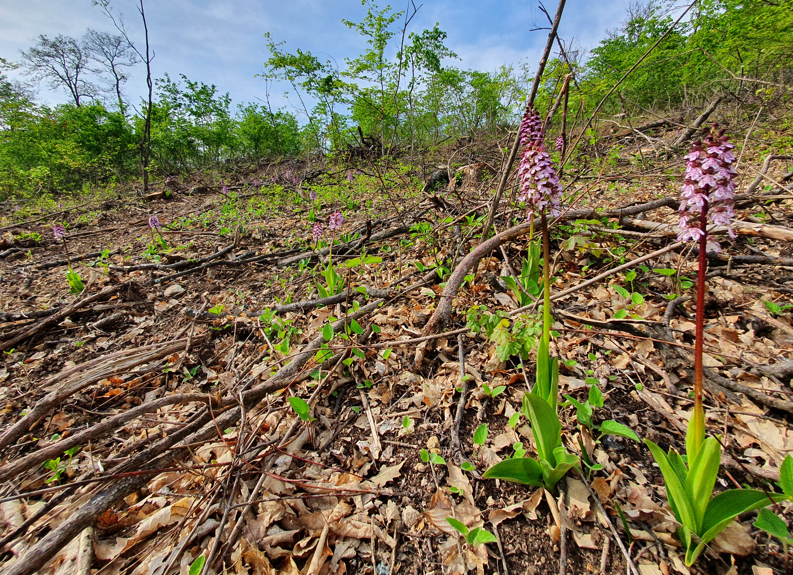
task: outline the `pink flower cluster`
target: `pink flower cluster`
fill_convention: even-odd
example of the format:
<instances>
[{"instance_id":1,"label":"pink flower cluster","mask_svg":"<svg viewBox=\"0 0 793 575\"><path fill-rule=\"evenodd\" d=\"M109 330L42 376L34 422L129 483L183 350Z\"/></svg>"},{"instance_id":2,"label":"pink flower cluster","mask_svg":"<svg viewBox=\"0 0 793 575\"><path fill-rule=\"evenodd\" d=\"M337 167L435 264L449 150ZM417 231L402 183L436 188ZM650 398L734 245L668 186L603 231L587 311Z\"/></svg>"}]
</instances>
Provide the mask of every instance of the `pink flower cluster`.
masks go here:
<instances>
[{"instance_id":1,"label":"pink flower cluster","mask_svg":"<svg viewBox=\"0 0 793 575\"><path fill-rule=\"evenodd\" d=\"M340 211L336 210L329 218L328 227L329 230L334 231L341 230L343 222L343 217Z\"/></svg>"},{"instance_id":2,"label":"pink flower cluster","mask_svg":"<svg viewBox=\"0 0 793 575\"><path fill-rule=\"evenodd\" d=\"M157 216L153 215L149 217L148 222L149 225L152 230L157 229L155 230L159 230L161 229L161 225L159 220Z\"/></svg>"},{"instance_id":3,"label":"pink flower cluster","mask_svg":"<svg viewBox=\"0 0 793 575\"><path fill-rule=\"evenodd\" d=\"M703 141L695 142L689 154L685 156L687 163L679 210L680 216L678 241L699 240L704 233L700 226L702 210L706 210L711 222L718 226L727 226L730 237L735 238L735 234L730 227L730 221L734 214L734 179L737 174L732 164L736 160L731 150L735 147L728 141L723 130L718 131L715 123L708 131ZM717 252L721 249L716 241L708 241L707 250Z\"/></svg>"},{"instance_id":4,"label":"pink flower cluster","mask_svg":"<svg viewBox=\"0 0 793 575\"><path fill-rule=\"evenodd\" d=\"M522 146L527 146L531 143L537 141L541 142L543 138L542 121L538 113L534 108L530 108L523 116L519 129L519 135Z\"/></svg>"},{"instance_id":5,"label":"pink flower cluster","mask_svg":"<svg viewBox=\"0 0 793 575\"><path fill-rule=\"evenodd\" d=\"M321 223L318 222L314 224L312 231L313 240L317 243L322 236L323 234L323 229Z\"/></svg>"},{"instance_id":6,"label":"pink flower cluster","mask_svg":"<svg viewBox=\"0 0 793 575\"><path fill-rule=\"evenodd\" d=\"M521 127L521 139L527 143L518 168L518 174L520 182L520 192L518 199L526 203L529 210L529 214L540 213L547 208L550 216L557 216L561 211L561 205L562 191L559 180L551 161L550 156L542 141L543 136L538 113L532 109L524 117Z\"/></svg>"},{"instance_id":7,"label":"pink flower cluster","mask_svg":"<svg viewBox=\"0 0 793 575\"><path fill-rule=\"evenodd\" d=\"M316 191L312 189L310 192L309 196L311 201L316 201L317 197L317 193Z\"/></svg>"},{"instance_id":8,"label":"pink flower cluster","mask_svg":"<svg viewBox=\"0 0 793 575\"><path fill-rule=\"evenodd\" d=\"M555 143L555 150L561 152L564 146L564 140L563 136L559 135Z\"/></svg>"},{"instance_id":9,"label":"pink flower cluster","mask_svg":"<svg viewBox=\"0 0 793 575\"><path fill-rule=\"evenodd\" d=\"M53 227L53 234L55 239L61 239L65 238L66 232L65 227L62 225L56 225L54 226Z\"/></svg>"}]
</instances>

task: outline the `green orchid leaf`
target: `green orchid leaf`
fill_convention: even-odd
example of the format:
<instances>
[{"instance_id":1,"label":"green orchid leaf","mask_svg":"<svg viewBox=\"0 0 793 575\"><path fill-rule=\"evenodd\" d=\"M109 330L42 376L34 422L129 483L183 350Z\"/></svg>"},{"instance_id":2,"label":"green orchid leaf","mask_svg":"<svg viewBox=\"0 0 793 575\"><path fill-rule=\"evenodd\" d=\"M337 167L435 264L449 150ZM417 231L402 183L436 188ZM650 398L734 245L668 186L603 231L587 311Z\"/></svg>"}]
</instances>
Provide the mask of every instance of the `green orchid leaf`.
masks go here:
<instances>
[{"instance_id":1,"label":"green orchid leaf","mask_svg":"<svg viewBox=\"0 0 793 575\"><path fill-rule=\"evenodd\" d=\"M553 456L553 452L561 443L561 424L555 411L553 411L546 401L533 393L525 393L523 400L523 407L528 416L537 446L537 452L540 461L546 460L552 469L557 465Z\"/></svg>"},{"instance_id":2,"label":"green orchid leaf","mask_svg":"<svg viewBox=\"0 0 793 575\"><path fill-rule=\"evenodd\" d=\"M604 434L624 437L636 441L640 441L639 437L627 426L618 422L611 420L605 420L600 425L600 432Z\"/></svg>"},{"instance_id":3,"label":"green orchid leaf","mask_svg":"<svg viewBox=\"0 0 793 575\"><path fill-rule=\"evenodd\" d=\"M707 437L702 443L692 463L690 460L688 477L685 486L686 493L694 511L696 522L694 526L688 526L695 534L700 534L704 515L710 501L718 474L720 462L721 448L715 437Z\"/></svg>"},{"instance_id":4,"label":"green orchid leaf","mask_svg":"<svg viewBox=\"0 0 793 575\"><path fill-rule=\"evenodd\" d=\"M734 489L717 494L708 504L703 521L701 538L706 543L712 540L732 519L745 512L766 507L774 503L787 499L787 495L779 494L767 494L762 491L750 489Z\"/></svg>"},{"instance_id":5,"label":"green orchid leaf","mask_svg":"<svg viewBox=\"0 0 793 575\"><path fill-rule=\"evenodd\" d=\"M787 453L780 468L780 485L784 493L789 497L793 497L793 457Z\"/></svg>"},{"instance_id":6,"label":"green orchid leaf","mask_svg":"<svg viewBox=\"0 0 793 575\"><path fill-rule=\"evenodd\" d=\"M685 489L677 473L670 463L666 454L658 445L647 439L645 441L659 466L665 481L668 498L671 507L677 519L682 524L684 529L693 530L696 525L695 513L689 500Z\"/></svg>"},{"instance_id":7,"label":"green orchid leaf","mask_svg":"<svg viewBox=\"0 0 793 575\"><path fill-rule=\"evenodd\" d=\"M484 473L483 477L487 479L500 479L508 481L536 487L542 487L543 483L542 479L543 475L541 466L536 459L523 457L503 460L490 468Z\"/></svg>"},{"instance_id":8,"label":"green orchid leaf","mask_svg":"<svg viewBox=\"0 0 793 575\"><path fill-rule=\"evenodd\" d=\"M568 471L580 463L580 461L578 457L566 451L565 447L561 446L554 450L554 457L558 463L552 470L545 460L540 462L543 469L543 478L545 486L548 490L553 490L558 482L566 475Z\"/></svg>"},{"instance_id":9,"label":"green orchid leaf","mask_svg":"<svg viewBox=\"0 0 793 575\"><path fill-rule=\"evenodd\" d=\"M688 475L688 470L686 465L679 453L671 448L667 456L670 464L676 473L679 479L681 484L685 485Z\"/></svg>"}]
</instances>

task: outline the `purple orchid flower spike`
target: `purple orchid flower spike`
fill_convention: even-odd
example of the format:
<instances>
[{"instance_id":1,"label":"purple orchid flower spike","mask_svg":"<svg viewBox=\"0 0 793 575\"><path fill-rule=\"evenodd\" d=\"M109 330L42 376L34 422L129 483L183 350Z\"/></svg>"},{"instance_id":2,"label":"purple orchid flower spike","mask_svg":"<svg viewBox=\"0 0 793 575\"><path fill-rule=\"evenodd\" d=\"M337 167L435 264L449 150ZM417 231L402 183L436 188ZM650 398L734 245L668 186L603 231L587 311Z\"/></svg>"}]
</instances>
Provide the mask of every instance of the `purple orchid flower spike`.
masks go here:
<instances>
[{"instance_id":1,"label":"purple orchid flower spike","mask_svg":"<svg viewBox=\"0 0 793 575\"><path fill-rule=\"evenodd\" d=\"M316 201L317 197L317 193L315 190L311 190L309 196L311 201Z\"/></svg>"},{"instance_id":2,"label":"purple orchid flower spike","mask_svg":"<svg viewBox=\"0 0 793 575\"><path fill-rule=\"evenodd\" d=\"M731 239L737 237L730 226L734 213L734 198L735 188L734 179L737 173L733 166L735 158L732 152L733 146L724 134L724 130L718 131L715 123L710 129L703 140L695 142L689 154L685 156L687 163L679 210L680 215L678 241L699 240L704 233L701 225L703 217L710 218L711 223L718 226L726 226ZM706 250L716 252L720 251L720 245L715 241L708 240Z\"/></svg>"},{"instance_id":3,"label":"purple orchid flower spike","mask_svg":"<svg viewBox=\"0 0 793 575\"><path fill-rule=\"evenodd\" d=\"M564 146L564 140L563 136L559 135L557 139L555 145L555 150L561 152Z\"/></svg>"},{"instance_id":4,"label":"purple orchid flower spike","mask_svg":"<svg viewBox=\"0 0 793 575\"><path fill-rule=\"evenodd\" d=\"M150 229L159 231L160 229L161 231L161 225L159 220L157 216L155 215L151 215L148 220L148 223L150 227Z\"/></svg>"},{"instance_id":5,"label":"purple orchid flower spike","mask_svg":"<svg viewBox=\"0 0 793 575\"><path fill-rule=\"evenodd\" d=\"M64 239L66 235L66 233L65 226L61 225L56 225L54 226L53 227L53 235L55 239Z\"/></svg>"},{"instance_id":6,"label":"purple orchid flower spike","mask_svg":"<svg viewBox=\"0 0 793 575\"><path fill-rule=\"evenodd\" d=\"M287 180L292 179L292 174L293 174L291 170L287 170L285 173L285 176Z\"/></svg>"},{"instance_id":7,"label":"purple orchid flower spike","mask_svg":"<svg viewBox=\"0 0 793 575\"><path fill-rule=\"evenodd\" d=\"M222 193L227 194L228 194L229 190L227 184L226 186L225 182L222 188Z\"/></svg>"},{"instance_id":8,"label":"purple orchid flower spike","mask_svg":"<svg viewBox=\"0 0 793 575\"><path fill-rule=\"evenodd\" d=\"M342 227L343 221L343 217L340 211L336 210L329 218L328 227L331 231L339 231Z\"/></svg>"},{"instance_id":9,"label":"purple orchid flower spike","mask_svg":"<svg viewBox=\"0 0 793 575\"><path fill-rule=\"evenodd\" d=\"M318 222L314 224L312 231L313 240L317 243L322 236L323 234L323 229L322 224Z\"/></svg>"},{"instance_id":10,"label":"purple orchid flower spike","mask_svg":"<svg viewBox=\"0 0 793 575\"><path fill-rule=\"evenodd\" d=\"M520 182L520 192L518 199L526 203L529 210L529 216L548 209L548 215L555 216L560 215L562 192L558 177L542 140L543 136L538 114L532 109L524 116L524 120L521 125L521 138L527 143L518 168L518 174Z\"/></svg>"},{"instance_id":11,"label":"purple orchid flower spike","mask_svg":"<svg viewBox=\"0 0 793 575\"><path fill-rule=\"evenodd\" d=\"M525 113L522 119L519 129L519 137L523 146L527 146L531 143L537 141L541 142L543 137L542 122L537 111L533 108L529 108Z\"/></svg>"},{"instance_id":12,"label":"purple orchid flower spike","mask_svg":"<svg viewBox=\"0 0 793 575\"><path fill-rule=\"evenodd\" d=\"M292 181L294 183L292 184L296 186L300 183L300 179L298 177L294 177Z\"/></svg>"},{"instance_id":13,"label":"purple orchid flower spike","mask_svg":"<svg viewBox=\"0 0 793 575\"><path fill-rule=\"evenodd\" d=\"M354 180L354 175L351 171L347 173L347 178L350 183L352 183Z\"/></svg>"}]
</instances>

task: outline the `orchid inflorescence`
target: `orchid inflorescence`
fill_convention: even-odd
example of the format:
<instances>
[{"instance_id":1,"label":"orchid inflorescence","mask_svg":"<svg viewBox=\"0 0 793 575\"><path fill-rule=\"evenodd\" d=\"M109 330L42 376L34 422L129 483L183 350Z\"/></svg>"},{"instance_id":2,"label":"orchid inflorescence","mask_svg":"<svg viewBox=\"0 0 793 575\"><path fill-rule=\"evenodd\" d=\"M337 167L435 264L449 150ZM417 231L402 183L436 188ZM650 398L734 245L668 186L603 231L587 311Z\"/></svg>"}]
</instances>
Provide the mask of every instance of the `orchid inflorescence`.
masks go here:
<instances>
[{"instance_id":1,"label":"orchid inflorescence","mask_svg":"<svg viewBox=\"0 0 793 575\"><path fill-rule=\"evenodd\" d=\"M318 222L314 224L312 231L313 240L317 243L322 236L323 234L323 229L322 224Z\"/></svg>"},{"instance_id":2,"label":"orchid inflorescence","mask_svg":"<svg viewBox=\"0 0 793 575\"><path fill-rule=\"evenodd\" d=\"M543 135L541 122L539 116L535 110L529 109L521 122L520 137L525 147L518 170L518 174L520 181L520 192L518 199L526 203L529 211L529 215L542 212L548 207L548 215L557 216L561 211L561 202L562 192L558 176L553 167L549 154L542 141Z\"/></svg>"},{"instance_id":3,"label":"orchid inflorescence","mask_svg":"<svg viewBox=\"0 0 793 575\"><path fill-rule=\"evenodd\" d=\"M316 201L317 197L317 193L315 190L311 190L309 196L311 201Z\"/></svg>"},{"instance_id":4,"label":"orchid inflorescence","mask_svg":"<svg viewBox=\"0 0 793 575\"><path fill-rule=\"evenodd\" d=\"M519 129L519 135L521 143L524 147L527 146L536 141L542 141L543 135L542 122L537 111L533 108L529 108L523 116Z\"/></svg>"},{"instance_id":5,"label":"orchid inflorescence","mask_svg":"<svg viewBox=\"0 0 793 575\"><path fill-rule=\"evenodd\" d=\"M336 210L329 218L328 227L329 230L334 231L341 230L343 222L343 217L340 211Z\"/></svg>"},{"instance_id":6,"label":"orchid inflorescence","mask_svg":"<svg viewBox=\"0 0 793 575\"><path fill-rule=\"evenodd\" d=\"M703 212L713 224L727 227L731 238L735 238L735 234L730 225L730 221L734 214L734 179L737 173L732 164L736 160L731 150L735 147L728 141L723 129L719 132L715 123L708 131L703 141L695 142L689 154L685 156L687 163L679 210L680 216L678 241L698 240L705 232L700 228ZM721 249L717 242L708 240L707 251L717 252Z\"/></svg>"},{"instance_id":7,"label":"orchid inflorescence","mask_svg":"<svg viewBox=\"0 0 793 575\"><path fill-rule=\"evenodd\" d=\"M66 235L66 233L65 226L61 225L56 225L54 226L53 227L53 234L55 239L64 239Z\"/></svg>"},{"instance_id":8,"label":"orchid inflorescence","mask_svg":"<svg viewBox=\"0 0 793 575\"><path fill-rule=\"evenodd\" d=\"M159 220L157 216L155 215L151 215L148 220L148 222L150 229L159 231L161 229L161 225Z\"/></svg>"},{"instance_id":9,"label":"orchid inflorescence","mask_svg":"<svg viewBox=\"0 0 793 575\"><path fill-rule=\"evenodd\" d=\"M564 137L561 135L557 137L555 144L555 150L560 152L563 150L564 144Z\"/></svg>"}]
</instances>

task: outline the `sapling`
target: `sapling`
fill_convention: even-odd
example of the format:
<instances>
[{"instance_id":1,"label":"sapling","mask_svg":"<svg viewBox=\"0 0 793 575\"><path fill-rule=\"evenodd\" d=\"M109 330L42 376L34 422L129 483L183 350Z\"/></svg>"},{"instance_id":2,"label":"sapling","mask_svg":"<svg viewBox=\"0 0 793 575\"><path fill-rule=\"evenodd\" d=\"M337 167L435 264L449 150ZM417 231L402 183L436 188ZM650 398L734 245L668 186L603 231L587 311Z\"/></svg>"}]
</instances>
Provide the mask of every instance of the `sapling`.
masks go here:
<instances>
[{"instance_id":1,"label":"sapling","mask_svg":"<svg viewBox=\"0 0 793 575\"><path fill-rule=\"evenodd\" d=\"M699 245L698 277L696 308L694 397L694 407L686 435L684 456L673 449L666 453L652 441L645 439L664 477L669 504L680 525L678 536L685 550L685 564L691 566L709 543L739 515L750 510L763 508L788 496L749 489L732 489L712 497L719 469L721 446L717 437L706 435L703 401L703 348L705 289L708 251L718 251L720 247L718 243L708 238L707 226L709 218L713 224L727 227L731 236L730 220L733 216L734 196L734 157L731 151L735 147L715 125L707 129L703 140L695 142L690 153L685 157L687 164L680 205L679 241L697 240Z\"/></svg>"},{"instance_id":2,"label":"sapling","mask_svg":"<svg viewBox=\"0 0 793 575\"><path fill-rule=\"evenodd\" d=\"M517 457L504 460L487 470L483 477L507 480L534 486L543 486L551 491L568 471L579 463L579 459L567 451L561 441L561 423L557 413L558 395L558 359L549 357L551 323L550 304L550 258L549 237L546 212L553 216L559 215L562 192L559 181L543 142L542 122L536 110L529 109L522 119L520 130L521 141L525 147L518 170L520 185L519 199L527 205L529 219L539 215L542 234L543 274L543 328L537 353L536 381L532 390L524 395L522 409L523 413L530 423L536 442L538 458Z\"/></svg>"}]
</instances>

